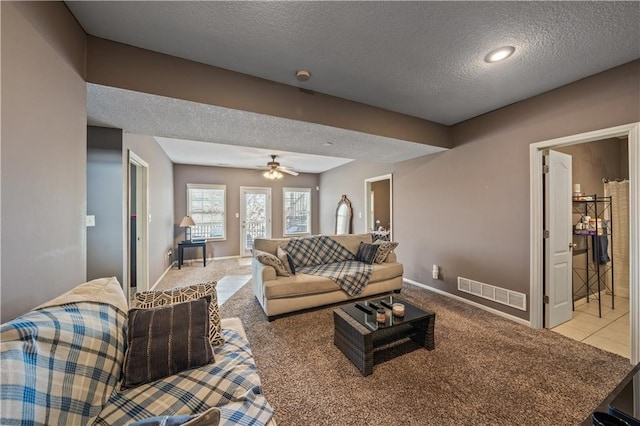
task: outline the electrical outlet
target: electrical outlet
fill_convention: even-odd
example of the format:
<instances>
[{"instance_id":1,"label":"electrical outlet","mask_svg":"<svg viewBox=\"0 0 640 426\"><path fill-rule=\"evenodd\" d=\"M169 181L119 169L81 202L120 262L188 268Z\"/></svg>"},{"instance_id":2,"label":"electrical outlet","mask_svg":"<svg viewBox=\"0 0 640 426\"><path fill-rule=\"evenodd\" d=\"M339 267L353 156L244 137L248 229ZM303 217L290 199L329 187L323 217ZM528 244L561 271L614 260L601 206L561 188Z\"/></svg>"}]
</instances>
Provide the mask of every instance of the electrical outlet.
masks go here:
<instances>
[{"instance_id":1,"label":"electrical outlet","mask_svg":"<svg viewBox=\"0 0 640 426\"><path fill-rule=\"evenodd\" d=\"M167 253L167 256L170 257L172 256L172 249L169 249Z\"/></svg>"}]
</instances>

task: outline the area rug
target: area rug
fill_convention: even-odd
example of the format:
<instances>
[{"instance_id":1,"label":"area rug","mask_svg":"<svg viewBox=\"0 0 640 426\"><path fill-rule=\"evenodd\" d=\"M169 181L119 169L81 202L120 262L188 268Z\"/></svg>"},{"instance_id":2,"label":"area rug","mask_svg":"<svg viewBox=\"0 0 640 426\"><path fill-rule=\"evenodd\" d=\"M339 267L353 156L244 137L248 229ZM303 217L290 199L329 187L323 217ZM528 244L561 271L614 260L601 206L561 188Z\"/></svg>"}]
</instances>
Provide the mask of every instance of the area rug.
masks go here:
<instances>
[{"instance_id":1,"label":"area rug","mask_svg":"<svg viewBox=\"0 0 640 426\"><path fill-rule=\"evenodd\" d=\"M222 317L240 317L245 327L262 381L265 395L275 410L278 425L470 425L568 425L581 423L631 368L629 360L546 330L535 330L455 300L406 284L401 294L406 300L435 312L435 350L429 351L417 347L410 341L378 356L373 375L363 377L354 365L333 344L333 306L281 318L268 322L254 295L250 281L221 307Z\"/></svg>"}]
</instances>

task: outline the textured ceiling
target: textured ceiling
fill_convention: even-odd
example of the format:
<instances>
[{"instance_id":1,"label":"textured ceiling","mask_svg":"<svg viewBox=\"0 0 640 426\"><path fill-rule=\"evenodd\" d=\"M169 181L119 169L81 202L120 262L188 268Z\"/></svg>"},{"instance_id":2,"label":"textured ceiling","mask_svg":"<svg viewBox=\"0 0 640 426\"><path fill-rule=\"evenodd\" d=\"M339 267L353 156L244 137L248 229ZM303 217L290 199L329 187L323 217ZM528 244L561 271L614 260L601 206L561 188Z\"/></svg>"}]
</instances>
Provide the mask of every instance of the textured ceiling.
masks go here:
<instances>
[{"instance_id":1,"label":"textured ceiling","mask_svg":"<svg viewBox=\"0 0 640 426\"><path fill-rule=\"evenodd\" d=\"M392 163L444 151L444 148L415 143L327 126L242 111L104 86L89 83L87 88L89 125L121 128L132 133L159 136L157 140L174 163L210 165L230 164L228 166L253 168L269 161L268 154L282 154L282 164L303 172L320 173L354 159ZM239 148L233 151L230 146L217 156L212 155L216 148L208 147L207 143L231 145ZM241 157L233 161L233 154ZM249 149L245 147L258 148L262 150Z\"/></svg>"},{"instance_id":2,"label":"textured ceiling","mask_svg":"<svg viewBox=\"0 0 640 426\"><path fill-rule=\"evenodd\" d=\"M309 173L320 173L353 161L348 159L325 156L299 153L277 150L223 144L156 137L157 141L174 163L241 168L248 168L265 169L268 162L272 161L271 155L277 155L276 161L294 171Z\"/></svg>"},{"instance_id":3,"label":"textured ceiling","mask_svg":"<svg viewBox=\"0 0 640 426\"><path fill-rule=\"evenodd\" d=\"M336 96L446 124L456 123L630 61L640 57L640 2L273 2L66 2L87 33L100 37ZM515 56L505 62L489 64L483 60L487 52L504 45L516 46ZM297 68L308 68L312 74L311 81L298 83L293 74Z\"/></svg>"},{"instance_id":4,"label":"textured ceiling","mask_svg":"<svg viewBox=\"0 0 640 426\"><path fill-rule=\"evenodd\" d=\"M640 57L640 2L231 2L157 2L153 1L73 2L66 3L87 34L280 82L447 124L453 124L617 66ZM95 86L89 88L89 121L151 135L353 159L395 162L442 150L437 148L328 127ZM482 60L489 51L504 45L515 45L516 53L504 62L489 64ZM298 68L310 69L313 78L300 84L293 75ZM199 157L195 147L191 155Z\"/></svg>"}]
</instances>

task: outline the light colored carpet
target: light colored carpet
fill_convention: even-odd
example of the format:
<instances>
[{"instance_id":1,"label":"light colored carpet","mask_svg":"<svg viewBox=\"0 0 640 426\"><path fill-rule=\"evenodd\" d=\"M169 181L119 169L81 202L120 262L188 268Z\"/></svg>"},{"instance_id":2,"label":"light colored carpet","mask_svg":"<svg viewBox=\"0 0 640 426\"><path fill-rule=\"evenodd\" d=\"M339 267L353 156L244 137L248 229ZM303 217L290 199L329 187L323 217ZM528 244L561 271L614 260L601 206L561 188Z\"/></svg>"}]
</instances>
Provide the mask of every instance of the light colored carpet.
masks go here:
<instances>
[{"instance_id":1,"label":"light colored carpet","mask_svg":"<svg viewBox=\"0 0 640 426\"><path fill-rule=\"evenodd\" d=\"M410 342L383 353L371 376L363 377L353 364L334 346L332 312L335 306L289 316L268 323L248 282L220 308L223 317L240 316L246 329L267 398L276 411L275 417L279 425L470 425L565 425L580 424L632 367L627 359L569 339L547 330L534 330L457 301L408 285L403 288L401 297L436 312L436 349L430 352L417 347Z\"/></svg>"},{"instance_id":2,"label":"light colored carpet","mask_svg":"<svg viewBox=\"0 0 640 426\"><path fill-rule=\"evenodd\" d=\"M211 281L220 281L224 276L251 275L251 258L232 258L230 259L207 259L207 267L203 267L202 260L188 261L179 270L177 266L173 266L156 286L153 290L163 290L175 287L201 283Z\"/></svg>"}]
</instances>

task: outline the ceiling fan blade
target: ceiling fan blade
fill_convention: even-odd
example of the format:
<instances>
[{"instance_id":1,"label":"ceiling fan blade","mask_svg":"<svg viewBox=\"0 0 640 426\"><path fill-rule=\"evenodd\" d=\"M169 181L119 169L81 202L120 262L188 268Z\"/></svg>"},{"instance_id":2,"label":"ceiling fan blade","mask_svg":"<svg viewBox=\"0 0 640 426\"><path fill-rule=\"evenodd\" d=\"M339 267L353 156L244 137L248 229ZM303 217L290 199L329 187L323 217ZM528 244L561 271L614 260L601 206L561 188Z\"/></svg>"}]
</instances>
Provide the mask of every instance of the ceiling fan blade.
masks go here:
<instances>
[{"instance_id":1,"label":"ceiling fan blade","mask_svg":"<svg viewBox=\"0 0 640 426\"><path fill-rule=\"evenodd\" d=\"M279 167L278 170L284 173L286 173L294 176L298 176L300 174L297 172L283 167Z\"/></svg>"}]
</instances>

